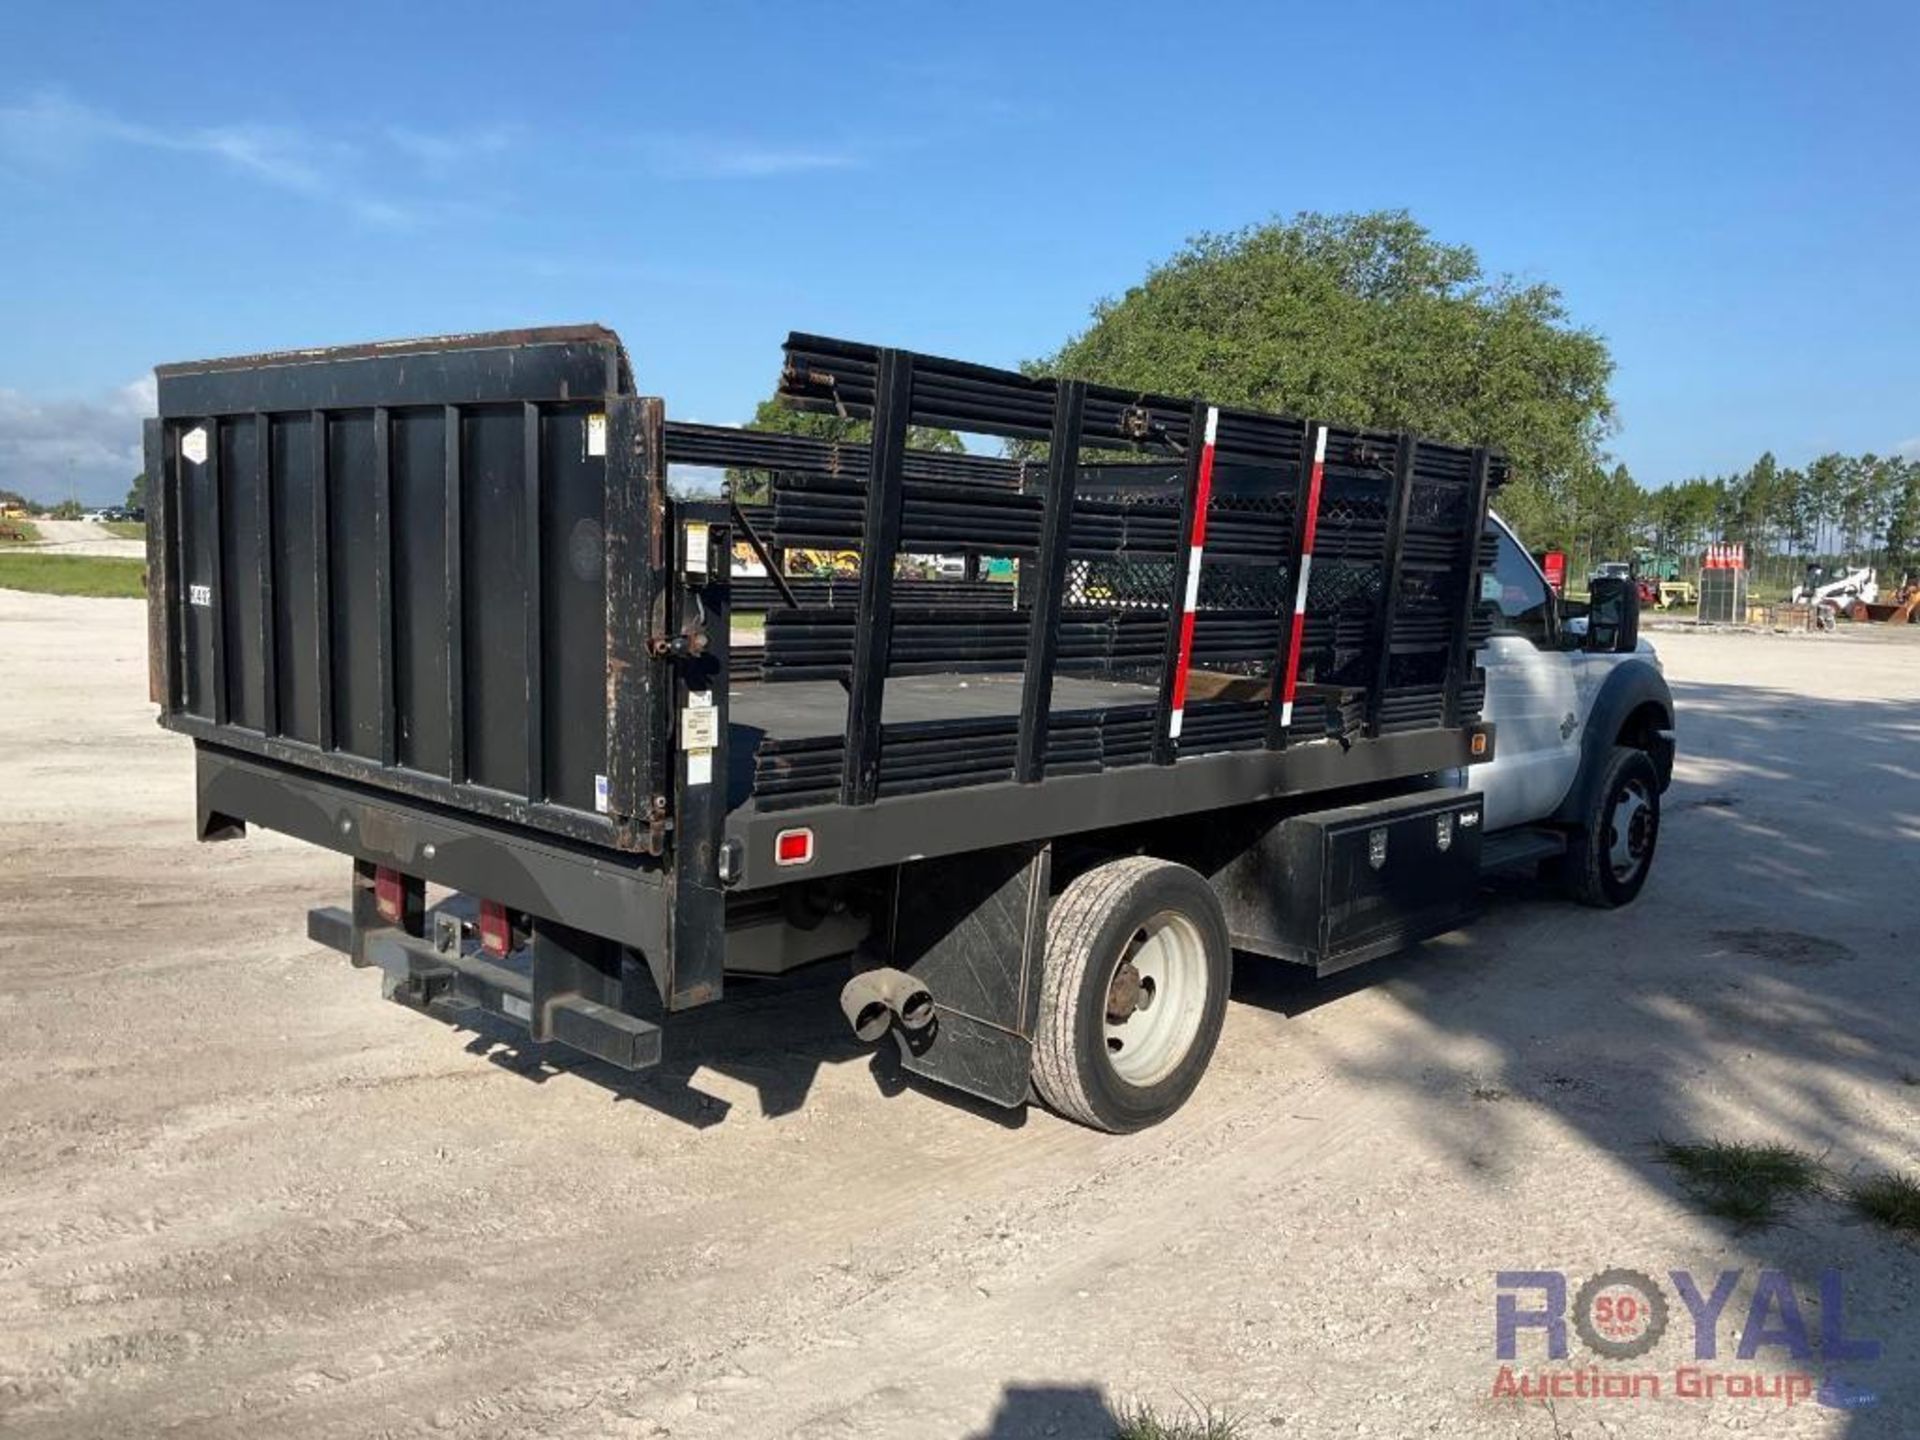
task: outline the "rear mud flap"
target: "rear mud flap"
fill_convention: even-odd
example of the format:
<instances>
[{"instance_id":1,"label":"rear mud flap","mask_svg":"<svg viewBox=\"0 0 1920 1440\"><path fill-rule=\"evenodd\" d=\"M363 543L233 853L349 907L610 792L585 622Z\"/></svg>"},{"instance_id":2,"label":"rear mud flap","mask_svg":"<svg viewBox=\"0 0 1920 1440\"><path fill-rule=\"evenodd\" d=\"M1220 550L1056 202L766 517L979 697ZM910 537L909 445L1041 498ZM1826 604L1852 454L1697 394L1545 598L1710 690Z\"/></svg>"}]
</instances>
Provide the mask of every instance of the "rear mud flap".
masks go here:
<instances>
[{"instance_id":1,"label":"rear mud flap","mask_svg":"<svg viewBox=\"0 0 1920 1440\"><path fill-rule=\"evenodd\" d=\"M935 1000L935 1020L918 1032L894 1028L905 1070L1008 1108L1017 1107L1029 1100L1031 1044L1038 1004L1050 871L1049 846L1011 847L904 865L898 873L889 938L892 963L925 984Z\"/></svg>"}]
</instances>

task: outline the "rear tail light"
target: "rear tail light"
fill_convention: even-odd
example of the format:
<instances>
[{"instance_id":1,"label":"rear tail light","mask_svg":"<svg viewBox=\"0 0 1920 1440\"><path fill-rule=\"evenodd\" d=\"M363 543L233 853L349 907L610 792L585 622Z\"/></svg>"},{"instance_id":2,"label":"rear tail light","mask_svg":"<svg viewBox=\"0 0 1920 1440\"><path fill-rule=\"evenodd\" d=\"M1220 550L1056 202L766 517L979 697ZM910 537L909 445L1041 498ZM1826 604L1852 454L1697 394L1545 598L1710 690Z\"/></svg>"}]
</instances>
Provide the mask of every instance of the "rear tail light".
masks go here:
<instances>
[{"instance_id":1,"label":"rear tail light","mask_svg":"<svg viewBox=\"0 0 1920 1440\"><path fill-rule=\"evenodd\" d=\"M481 943L483 951L498 957L504 957L512 951L512 926L508 910L504 905L493 901L482 901L480 906L479 929Z\"/></svg>"},{"instance_id":2,"label":"rear tail light","mask_svg":"<svg viewBox=\"0 0 1920 1440\"><path fill-rule=\"evenodd\" d=\"M385 867L377 867L375 874L375 893L377 913L382 920L389 924L401 924L404 906L404 878L398 871Z\"/></svg>"},{"instance_id":3,"label":"rear tail light","mask_svg":"<svg viewBox=\"0 0 1920 1440\"><path fill-rule=\"evenodd\" d=\"M775 863L781 866L795 866L810 863L814 857L814 835L810 828L795 828L781 831L777 834L775 844Z\"/></svg>"}]
</instances>

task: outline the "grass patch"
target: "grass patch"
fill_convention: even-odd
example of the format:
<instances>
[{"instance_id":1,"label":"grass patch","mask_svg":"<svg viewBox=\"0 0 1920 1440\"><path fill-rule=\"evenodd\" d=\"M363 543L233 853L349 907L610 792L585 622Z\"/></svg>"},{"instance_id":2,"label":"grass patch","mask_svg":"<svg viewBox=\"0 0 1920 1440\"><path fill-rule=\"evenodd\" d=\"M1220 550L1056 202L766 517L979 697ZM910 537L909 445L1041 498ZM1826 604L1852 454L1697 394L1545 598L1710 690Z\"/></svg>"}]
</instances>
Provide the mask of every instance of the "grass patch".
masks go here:
<instances>
[{"instance_id":1,"label":"grass patch","mask_svg":"<svg viewBox=\"0 0 1920 1440\"><path fill-rule=\"evenodd\" d=\"M0 552L0 588L55 595L119 598L144 598L142 579L145 563L142 559L132 558L56 555Z\"/></svg>"},{"instance_id":2,"label":"grass patch","mask_svg":"<svg viewBox=\"0 0 1920 1440\"><path fill-rule=\"evenodd\" d=\"M1148 1405L1126 1407L1121 1412L1112 1440L1241 1440L1243 1432L1237 1420L1223 1413L1217 1413L1210 1407L1191 1407L1184 1417L1164 1418Z\"/></svg>"},{"instance_id":3,"label":"grass patch","mask_svg":"<svg viewBox=\"0 0 1920 1440\"><path fill-rule=\"evenodd\" d=\"M0 519L0 546L33 543L41 538L37 527L29 520L22 518Z\"/></svg>"},{"instance_id":4,"label":"grass patch","mask_svg":"<svg viewBox=\"0 0 1920 1440\"><path fill-rule=\"evenodd\" d=\"M1819 1159L1781 1144L1754 1145L1715 1141L1698 1144L1663 1142L1659 1144L1659 1156L1680 1175L1683 1184L1703 1210L1742 1229L1761 1228L1778 1222L1793 1199L1825 1189L1825 1171Z\"/></svg>"},{"instance_id":5,"label":"grass patch","mask_svg":"<svg viewBox=\"0 0 1920 1440\"><path fill-rule=\"evenodd\" d=\"M103 528L117 538L140 540L145 541L147 533L146 523L137 521L103 521Z\"/></svg>"},{"instance_id":6,"label":"grass patch","mask_svg":"<svg viewBox=\"0 0 1920 1440\"><path fill-rule=\"evenodd\" d=\"M1920 1237L1920 1181L1908 1175L1888 1172L1870 1176L1853 1184L1848 1196L1856 1211L1879 1224L1915 1237Z\"/></svg>"}]
</instances>

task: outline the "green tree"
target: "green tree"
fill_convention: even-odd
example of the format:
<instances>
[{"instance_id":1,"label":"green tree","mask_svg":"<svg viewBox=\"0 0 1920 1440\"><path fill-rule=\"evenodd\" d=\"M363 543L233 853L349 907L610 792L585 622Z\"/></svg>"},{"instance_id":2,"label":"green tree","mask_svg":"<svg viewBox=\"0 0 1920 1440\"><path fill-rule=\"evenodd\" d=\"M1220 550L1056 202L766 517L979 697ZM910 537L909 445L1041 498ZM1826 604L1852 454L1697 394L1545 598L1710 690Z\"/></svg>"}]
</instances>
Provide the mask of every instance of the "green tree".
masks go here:
<instances>
[{"instance_id":1,"label":"green tree","mask_svg":"<svg viewBox=\"0 0 1920 1440\"><path fill-rule=\"evenodd\" d=\"M125 502L127 509L145 509L147 502L147 477L142 473L133 477Z\"/></svg>"},{"instance_id":2,"label":"green tree","mask_svg":"<svg viewBox=\"0 0 1920 1440\"><path fill-rule=\"evenodd\" d=\"M1201 235L1120 297L1096 304L1090 326L1030 370L1358 425L1411 429L1450 442L1495 444L1510 456L1517 479L1500 501L1522 523L1554 513L1564 488L1596 466L1614 414L1608 390L1613 364L1601 338L1570 323L1559 292L1550 285L1487 276L1471 248L1439 243L1404 211L1331 216L1308 213L1230 233Z\"/></svg>"},{"instance_id":3,"label":"green tree","mask_svg":"<svg viewBox=\"0 0 1920 1440\"><path fill-rule=\"evenodd\" d=\"M1629 559L1632 555L1645 508L1645 496L1625 465L1616 465L1610 470L1597 464L1573 483L1579 501L1581 560L1587 570L1604 561Z\"/></svg>"},{"instance_id":4,"label":"green tree","mask_svg":"<svg viewBox=\"0 0 1920 1440\"><path fill-rule=\"evenodd\" d=\"M1911 571L1920 570L1920 458L1881 462L1883 507L1882 531L1889 568L1896 580Z\"/></svg>"}]
</instances>

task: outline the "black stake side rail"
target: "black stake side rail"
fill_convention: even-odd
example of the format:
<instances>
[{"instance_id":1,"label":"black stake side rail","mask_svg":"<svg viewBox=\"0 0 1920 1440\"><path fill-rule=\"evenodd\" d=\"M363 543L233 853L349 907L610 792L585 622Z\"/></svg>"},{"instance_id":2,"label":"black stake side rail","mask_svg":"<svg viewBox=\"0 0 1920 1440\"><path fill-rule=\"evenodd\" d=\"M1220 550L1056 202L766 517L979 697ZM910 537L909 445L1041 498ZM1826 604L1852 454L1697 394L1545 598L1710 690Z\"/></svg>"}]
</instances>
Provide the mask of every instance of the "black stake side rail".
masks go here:
<instances>
[{"instance_id":1,"label":"black stake side rail","mask_svg":"<svg viewBox=\"0 0 1920 1440\"><path fill-rule=\"evenodd\" d=\"M1052 436L1055 382L940 357L916 356L920 387L914 423L964 432L1046 442ZM880 350L874 346L797 333L789 336L779 394L799 408L857 419L870 418L876 405ZM1138 449L1161 454L1184 454L1190 441L1191 401L1089 386L1085 396L1083 443L1096 448Z\"/></svg>"},{"instance_id":2,"label":"black stake side rail","mask_svg":"<svg viewBox=\"0 0 1920 1440\"><path fill-rule=\"evenodd\" d=\"M1015 780L1022 733L1016 716L895 725L889 729L877 786L880 798ZM1157 713L1152 704L1122 704L1099 708L1052 712L1043 776L1102 773L1152 763ZM833 801L843 754L835 736L761 743L753 764L753 805L761 813ZM1185 731L1203 754L1263 747L1267 702L1255 701L1205 701L1188 706ZM1296 704L1291 723L1292 739L1303 742L1354 733L1361 721L1364 699L1317 687Z\"/></svg>"},{"instance_id":3,"label":"black stake side rail","mask_svg":"<svg viewBox=\"0 0 1920 1440\"><path fill-rule=\"evenodd\" d=\"M1052 637L1045 651L1034 648L1035 625L1050 611L1042 606L1011 608L1003 604L991 610L900 604L893 611L889 675L916 675L1038 671L1042 659L1061 672L1094 675L1153 671L1161 664L1169 616L1166 609L1065 606L1045 620ZM855 607L772 610L765 615L763 669L768 678L784 680L850 679L858 623ZM1197 613L1191 654L1194 665L1203 669L1250 667L1240 673L1265 675L1290 640L1290 619L1267 611L1217 609ZM1372 626L1365 616L1323 612L1309 615L1301 626L1301 654L1317 658L1340 648L1358 650L1369 647ZM1454 620L1439 611L1403 611L1394 639L1395 654L1419 654L1452 643ZM1483 644L1491 628L1483 615L1469 620L1467 650Z\"/></svg>"},{"instance_id":4,"label":"black stake side rail","mask_svg":"<svg viewBox=\"0 0 1920 1440\"><path fill-rule=\"evenodd\" d=\"M668 463L720 468L806 473L864 481L869 473L870 447L863 443L840 443L807 436L674 421L667 423L663 435ZM1004 489L1023 489L1045 472L1041 463L911 448L903 456L903 474L912 479Z\"/></svg>"},{"instance_id":5,"label":"black stake side rail","mask_svg":"<svg viewBox=\"0 0 1920 1440\"><path fill-rule=\"evenodd\" d=\"M916 479L903 478L902 537L906 548L969 548L1013 556L1038 554L1045 509L1044 487L1029 492L989 491ZM1123 485L1111 483L1111 467L1081 467L1067 544L1075 556L1156 552L1170 554L1183 544L1180 474L1143 466L1154 473ZM1213 559L1287 560L1297 551L1295 467L1216 464L1209 511L1209 553ZM863 522L866 486L856 478L797 471L774 474L772 504L757 508L756 524L775 544L785 547L857 547ZM1321 503L1328 544L1356 543L1341 537L1372 533L1384 553L1388 512L1384 484L1391 471L1351 457L1359 432L1339 432ZM1409 514L1406 527L1411 557L1449 566L1458 559L1461 517ZM1459 487L1438 446L1421 445L1412 481L1426 487Z\"/></svg>"},{"instance_id":6,"label":"black stake side rail","mask_svg":"<svg viewBox=\"0 0 1920 1440\"><path fill-rule=\"evenodd\" d=\"M836 610L849 614L857 604L859 589L858 576L785 576L784 589L769 576L735 575L732 579L734 612L764 612L771 616L782 611ZM1017 604L1017 588L1004 580L898 579L895 583L895 604L904 610L979 611L1006 612Z\"/></svg>"},{"instance_id":7,"label":"black stake side rail","mask_svg":"<svg viewBox=\"0 0 1920 1440\"><path fill-rule=\"evenodd\" d=\"M997 773L998 756L930 753L909 770L887 765L887 746L919 743L878 722L885 676L1021 668L1027 676L1011 762L1017 781L1035 785L1047 774L1054 671L1158 678L1159 698L1151 713L1151 760L1161 767L1247 738L1196 711L1194 731L1182 732L1190 668L1197 661L1268 681L1256 741L1278 751L1297 738L1280 716L1282 668L1321 689L1344 742L1361 718L1372 738L1466 720L1479 688L1468 673L1478 625L1468 591L1487 499L1472 452L1393 433L1329 427L1158 396L1022 375L951 360L800 334L789 337L780 394L797 408L873 422L865 476L838 457L785 456L810 468L776 469L767 531L777 545L858 546L861 596L851 613L794 608L770 618L760 674L769 679L837 677L849 687L848 733L838 753L841 803L869 807L883 791L883 768L917 786L974 786ZM1015 614L902 612L893 595L895 562L902 550L967 547L1023 560ZM904 442L915 425L1048 442L1050 467L1042 485L971 487L934 479ZM1313 454L1321 571L1293 618L1308 453ZM1179 462L1124 467L1081 486L1081 452L1130 447ZM1335 616L1367 615L1363 633L1343 651ZM1123 568L1069 580L1070 564L1102 556ZM773 744L770 762L818 767L827 749L795 763L789 746ZM1287 588L1252 601L1264 578Z\"/></svg>"}]
</instances>

